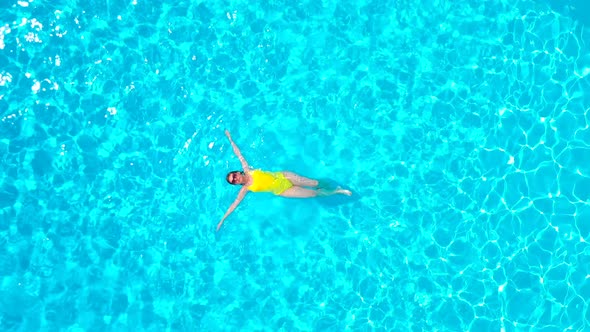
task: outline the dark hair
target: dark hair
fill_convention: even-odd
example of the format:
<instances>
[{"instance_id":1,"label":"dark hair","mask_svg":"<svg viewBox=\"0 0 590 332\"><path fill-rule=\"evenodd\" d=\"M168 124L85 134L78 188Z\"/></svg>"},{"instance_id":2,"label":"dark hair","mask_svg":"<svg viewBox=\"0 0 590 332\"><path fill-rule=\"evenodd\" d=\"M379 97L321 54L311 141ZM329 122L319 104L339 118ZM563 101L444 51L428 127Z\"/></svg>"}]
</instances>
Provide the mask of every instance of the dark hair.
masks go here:
<instances>
[{"instance_id":1,"label":"dark hair","mask_svg":"<svg viewBox=\"0 0 590 332\"><path fill-rule=\"evenodd\" d=\"M231 183L229 180L229 176L232 174L239 173L243 175L244 175L244 172L242 171L233 171L229 172L226 176L226 181L230 184L234 185L234 183Z\"/></svg>"}]
</instances>

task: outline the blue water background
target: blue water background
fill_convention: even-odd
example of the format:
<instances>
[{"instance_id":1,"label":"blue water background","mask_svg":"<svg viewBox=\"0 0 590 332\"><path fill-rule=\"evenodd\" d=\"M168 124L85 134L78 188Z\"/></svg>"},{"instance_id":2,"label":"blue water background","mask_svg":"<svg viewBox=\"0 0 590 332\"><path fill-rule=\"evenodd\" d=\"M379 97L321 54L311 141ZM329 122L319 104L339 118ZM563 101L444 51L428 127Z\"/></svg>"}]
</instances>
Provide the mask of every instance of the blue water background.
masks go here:
<instances>
[{"instance_id":1,"label":"blue water background","mask_svg":"<svg viewBox=\"0 0 590 332\"><path fill-rule=\"evenodd\" d=\"M590 329L590 65L588 6L580 1L266 1L2 1L0 8L0 331L554 331ZM222 130L229 129L251 165L257 168L294 171L306 176L330 180L353 190L354 196L306 200L285 199L266 194L249 194L218 234L214 228L238 192L225 182L225 173L240 167Z\"/></svg>"}]
</instances>

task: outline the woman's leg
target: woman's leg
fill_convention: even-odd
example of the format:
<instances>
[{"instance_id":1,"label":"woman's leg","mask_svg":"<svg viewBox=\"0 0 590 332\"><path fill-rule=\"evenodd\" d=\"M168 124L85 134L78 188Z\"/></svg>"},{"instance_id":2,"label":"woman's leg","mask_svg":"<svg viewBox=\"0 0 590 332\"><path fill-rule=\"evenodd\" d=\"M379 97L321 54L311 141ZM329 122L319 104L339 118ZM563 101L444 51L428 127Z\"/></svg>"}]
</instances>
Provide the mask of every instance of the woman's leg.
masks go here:
<instances>
[{"instance_id":1,"label":"woman's leg","mask_svg":"<svg viewBox=\"0 0 590 332\"><path fill-rule=\"evenodd\" d=\"M318 196L318 194L317 190L309 189L296 186L292 186L279 195L283 197L298 198L309 198Z\"/></svg>"},{"instance_id":2,"label":"woman's leg","mask_svg":"<svg viewBox=\"0 0 590 332\"><path fill-rule=\"evenodd\" d=\"M283 197L298 198L308 198L320 196L328 196L337 194L341 194L349 196L353 194L348 190L338 188L334 190L314 189L309 189L296 186L293 186L279 195Z\"/></svg>"},{"instance_id":3,"label":"woman's leg","mask_svg":"<svg viewBox=\"0 0 590 332\"><path fill-rule=\"evenodd\" d=\"M292 172L287 171L283 171L281 172L294 186L311 187L317 187L319 183L317 180L312 179L304 177Z\"/></svg>"}]
</instances>

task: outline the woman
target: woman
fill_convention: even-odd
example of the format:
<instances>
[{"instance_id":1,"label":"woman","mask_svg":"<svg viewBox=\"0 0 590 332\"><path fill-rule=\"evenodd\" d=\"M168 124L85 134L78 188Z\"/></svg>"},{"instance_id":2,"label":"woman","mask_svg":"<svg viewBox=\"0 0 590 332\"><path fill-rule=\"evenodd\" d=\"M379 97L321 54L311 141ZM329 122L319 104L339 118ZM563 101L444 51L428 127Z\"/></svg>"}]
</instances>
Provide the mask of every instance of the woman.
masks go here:
<instances>
[{"instance_id":1,"label":"woman","mask_svg":"<svg viewBox=\"0 0 590 332\"><path fill-rule=\"evenodd\" d=\"M257 192L271 192L276 195L294 198L307 198L319 196L328 196L336 194L341 194L349 196L352 194L349 190L338 188L331 190L327 190L318 188L318 181L304 177L288 171L270 172L259 170L251 170L248 164L242 155L239 149L232 139L229 131L225 130L225 133L231 143L234 152L242 164L243 171L233 171L227 174L226 181L233 185L243 185L240 190L236 199L231 205L217 226L217 232L227 217L232 213L246 195L248 191Z\"/></svg>"}]
</instances>

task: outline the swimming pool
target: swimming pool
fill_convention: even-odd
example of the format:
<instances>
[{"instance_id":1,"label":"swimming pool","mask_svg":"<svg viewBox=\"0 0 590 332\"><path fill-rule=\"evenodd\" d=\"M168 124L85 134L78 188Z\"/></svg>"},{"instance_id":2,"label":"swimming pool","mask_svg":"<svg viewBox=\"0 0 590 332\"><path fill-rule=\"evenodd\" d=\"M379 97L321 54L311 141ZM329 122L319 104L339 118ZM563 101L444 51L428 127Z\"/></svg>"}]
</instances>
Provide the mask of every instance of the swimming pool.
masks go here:
<instances>
[{"instance_id":1,"label":"swimming pool","mask_svg":"<svg viewBox=\"0 0 590 332\"><path fill-rule=\"evenodd\" d=\"M590 131L590 80L589 32L581 2L529 1L309 1L229 2L109 1L82 2L11 1L0 5L0 328L4 331L407 331L582 331L590 328ZM303 175L340 183L354 192L354 196L306 200L285 199L265 194L249 194L217 234L214 229L238 191L224 182L226 172L241 168L222 130L229 129L249 163L256 168L294 171Z\"/></svg>"}]
</instances>

